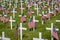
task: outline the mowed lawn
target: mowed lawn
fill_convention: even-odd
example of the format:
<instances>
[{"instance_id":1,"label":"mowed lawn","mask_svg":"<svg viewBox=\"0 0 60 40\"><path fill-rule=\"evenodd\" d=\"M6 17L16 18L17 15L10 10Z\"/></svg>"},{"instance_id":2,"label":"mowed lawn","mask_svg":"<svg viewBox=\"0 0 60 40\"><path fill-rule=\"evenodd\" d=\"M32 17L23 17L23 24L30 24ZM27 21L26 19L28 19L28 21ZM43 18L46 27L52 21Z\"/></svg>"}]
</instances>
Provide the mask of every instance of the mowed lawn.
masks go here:
<instances>
[{"instance_id":1,"label":"mowed lawn","mask_svg":"<svg viewBox=\"0 0 60 40\"><path fill-rule=\"evenodd\" d=\"M23 12L27 17L26 17L26 22L23 23L23 27L27 28L27 30L23 30L23 40L33 40L33 38L38 38L39 37L39 32L41 32L42 33L42 38L46 39L51 40L51 31L48 30L46 30L46 27L49 27L50 28L51 27L51 23L54 23L54 26L55 28L59 28L60 29L60 23L56 22L57 19L60 19L60 12L57 12L56 16L52 16L52 14L51 14L51 17L50 20L46 20L46 18L45 18L45 24L44 24L43 25L41 24L41 17L40 16L37 16L37 13L36 10L34 10L34 6L31 7L32 11L34 12L32 16L35 16L37 20L39 20L39 22L38 23L35 23L36 30L35 31L30 31L30 29L28 28L28 25L27 25L29 21L29 18L30 18L29 15L26 13L28 12L25 6L25 4L23 4L24 9L25 8ZM19 10L20 5L19 7L20 3L18 2L18 7L16 8L17 13L15 14L16 15L16 18L12 18L17 21L16 22L13 22L13 29L12 30L10 29L10 22L7 23L4 23L0 21L0 37L2 34L1 34L3 30L5 32L5 37L7 37L10 38L11 40L20 40L20 32L18 32L18 35L14 36L14 33L16 29L16 25L18 24L19 26L21 26L19 25L20 24L20 17L18 15L21 14L21 10ZM10 16L12 16L12 12L11 11L12 11L12 8L9 9L9 13L8 16L10 18ZM60 40L60 30L56 32L57 32ZM2 14L3 13L3 11L0 11L0 14ZM47 8L45 8L45 12L46 12ZM40 10L41 11L40 14L42 13L42 10ZM42 6L42 5L39 5ZM41 8L41 7L38 7ZM23 0L24 1L24 0ZM23 2L24 3L24 2ZM12 3L13 4L13 3ZM46 14L46 13L45 14Z\"/></svg>"}]
</instances>

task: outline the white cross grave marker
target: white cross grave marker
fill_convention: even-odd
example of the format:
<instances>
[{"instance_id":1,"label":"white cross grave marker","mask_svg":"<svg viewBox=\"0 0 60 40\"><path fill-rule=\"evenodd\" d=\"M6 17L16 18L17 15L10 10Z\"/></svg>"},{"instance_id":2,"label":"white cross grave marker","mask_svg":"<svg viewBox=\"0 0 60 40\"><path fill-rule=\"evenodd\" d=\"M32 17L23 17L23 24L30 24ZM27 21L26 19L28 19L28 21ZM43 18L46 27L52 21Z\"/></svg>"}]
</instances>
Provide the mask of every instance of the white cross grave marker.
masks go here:
<instances>
[{"instance_id":1,"label":"white cross grave marker","mask_svg":"<svg viewBox=\"0 0 60 40\"><path fill-rule=\"evenodd\" d=\"M22 30L27 30L27 28L23 28L22 25L22 23L20 23L20 29L19 27L20 31L20 40L22 40Z\"/></svg>"},{"instance_id":2,"label":"white cross grave marker","mask_svg":"<svg viewBox=\"0 0 60 40\"><path fill-rule=\"evenodd\" d=\"M11 8L12 3L11 2L13 1L10 0L9 3L9 8Z\"/></svg>"},{"instance_id":3,"label":"white cross grave marker","mask_svg":"<svg viewBox=\"0 0 60 40\"><path fill-rule=\"evenodd\" d=\"M18 0L15 0L15 4L14 5L16 9L17 7Z\"/></svg>"},{"instance_id":4,"label":"white cross grave marker","mask_svg":"<svg viewBox=\"0 0 60 40\"><path fill-rule=\"evenodd\" d=\"M10 38L6 38L4 34L4 32L2 32L2 37L0 37L1 40L10 40Z\"/></svg>"},{"instance_id":5,"label":"white cross grave marker","mask_svg":"<svg viewBox=\"0 0 60 40\"><path fill-rule=\"evenodd\" d=\"M10 26L12 31L12 22L15 22L15 20L12 20L12 16L10 16L10 21L9 19L10 22Z\"/></svg>"},{"instance_id":6,"label":"white cross grave marker","mask_svg":"<svg viewBox=\"0 0 60 40\"><path fill-rule=\"evenodd\" d=\"M48 40L46 39L42 39L42 34L43 33L39 32L39 38L33 38L33 40Z\"/></svg>"},{"instance_id":7,"label":"white cross grave marker","mask_svg":"<svg viewBox=\"0 0 60 40\"><path fill-rule=\"evenodd\" d=\"M46 28L46 30L51 30L51 40L53 40L52 36L53 28L53 23L51 23L51 28ZM56 31L60 30L56 28Z\"/></svg>"},{"instance_id":8,"label":"white cross grave marker","mask_svg":"<svg viewBox=\"0 0 60 40\"><path fill-rule=\"evenodd\" d=\"M37 14L38 16L38 11L39 9L37 4L37 8L34 8L37 10Z\"/></svg>"},{"instance_id":9,"label":"white cross grave marker","mask_svg":"<svg viewBox=\"0 0 60 40\"><path fill-rule=\"evenodd\" d=\"M39 22L39 20L35 20L35 16L33 16L33 20L34 24L33 31L35 31L35 22Z\"/></svg>"},{"instance_id":10,"label":"white cross grave marker","mask_svg":"<svg viewBox=\"0 0 60 40\"><path fill-rule=\"evenodd\" d=\"M60 22L60 20L56 20L56 22Z\"/></svg>"},{"instance_id":11,"label":"white cross grave marker","mask_svg":"<svg viewBox=\"0 0 60 40\"><path fill-rule=\"evenodd\" d=\"M52 10L53 8L54 3L53 0L52 1Z\"/></svg>"},{"instance_id":12,"label":"white cross grave marker","mask_svg":"<svg viewBox=\"0 0 60 40\"><path fill-rule=\"evenodd\" d=\"M18 2L18 0L15 0L16 5Z\"/></svg>"},{"instance_id":13,"label":"white cross grave marker","mask_svg":"<svg viewBox=\"0 0 60 40\"><path fill-rule=\"evenodd\" d=\"M20 0L21 6L20 10L21 8L21 15L18 16L21 17L23 12L24 7L23 9L22 6L22 2L24 1ZM26 18L26 15L25 16Z\"/></svg>"},{"instance_id":14,"label":"white cross grave marker","mask_svg":"<svg viewBox=\"0 0 60 40\"><path fill-rule=\"evenodd\" d=\"M22 6L22 2L24 1L20 0L21 4L21 9L20 7L21 11L21 15L18 16L21 17L23 12L24 7L23 9ZM25 16L26 18L26 15Z\"/></svg>"},{"instance_id":15,"label":"white cross grave marker","mask_svg":"<svg viewBox=\"0 0 60 40\"><path fill-rule=\"evenodd\" d=\"M13 18L15 18L15 13L17 13L17 11L15 11L14 7L12 11L13 15Z\"/></svg>"},{"instance_id":16,"label":"white cross grave marker","mask_svg":"<svg viewBox=\"0 0 60 40\"><path fill-rule=\"evenodd\" d=\"M23 12L24 7L23 9L22 7L22 2L24 1L20 0L21 4L21 9L20 7L21 11L21 15Z\"/></svg>"}]
</instances>

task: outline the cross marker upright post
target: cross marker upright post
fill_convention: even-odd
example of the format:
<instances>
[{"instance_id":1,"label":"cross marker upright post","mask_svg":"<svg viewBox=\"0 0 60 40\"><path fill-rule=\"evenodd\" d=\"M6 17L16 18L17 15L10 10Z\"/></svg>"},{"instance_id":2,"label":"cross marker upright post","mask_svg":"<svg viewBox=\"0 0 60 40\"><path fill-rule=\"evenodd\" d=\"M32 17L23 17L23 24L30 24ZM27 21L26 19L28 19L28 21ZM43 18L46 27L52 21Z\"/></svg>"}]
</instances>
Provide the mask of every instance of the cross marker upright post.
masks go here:
<instances>
[{"instance_id":1,"label":"cross marker upright post","mask_svg":"<svg viewBox=\"0 0 60 40\"><path fill-rule=\"evenodd\" d=\"M20 40L22 40L22 30L27 30L27 28L23 28L22 25L22 23L20 23L20 28L19 26L20 32Z\"/></svg>"},{"instance_id":2,"label":"cross marker upright post","mask_svg":"<svg viewBox=\"0 0 60 40\"><path fill-rule=\"evenodd\" d=\"M33 20L34 24L33 31L35 31L35 22L39 22L39 20L35 20L35 16L33 16Z\"/></svg>"},{"instance_id":3,"label":"cross marker upright post","mask_svg":"<svg viewBox=\"0 0 60 40\"><path fill-rule=\"evenodd\" d=\"M12 11L13 15L13 18L15 18L15 13L17 13L17 11L15 11L14 7Z\"/></svg>"},{"instance_id":4,"label":"cross marker upright post","mask_svg":"<svg viewBox=\"0 0 60 40\"><path fill-rule=\"evenodd\" d=\"M37 14L38 16L38 11L39 9L37 4L37 8L34 9L37 10Z\"/></svg>"},{"instance_id":5,"label":"cross marker upright post","mask_svg":"<svg viewBox=\"0 0 60 40\"><path fill-rule=\"evenodd\" d=\"M9 19L10 22L10 26L12 31L12 22L15 22L15 20L12 20L12 16L10 16L10 21Z\"/></svg>"},{"instance_id":6,"label":"cross marker upright post","mask_svg":"<svg viewBox=\"0 0 60 40\"><path fill-rule=\"evenodd\" d=\"M10 38L6 38L4 32L2 32L2 37L0 37L0 40L10 40Z\"/></svg>"}]
</instances>

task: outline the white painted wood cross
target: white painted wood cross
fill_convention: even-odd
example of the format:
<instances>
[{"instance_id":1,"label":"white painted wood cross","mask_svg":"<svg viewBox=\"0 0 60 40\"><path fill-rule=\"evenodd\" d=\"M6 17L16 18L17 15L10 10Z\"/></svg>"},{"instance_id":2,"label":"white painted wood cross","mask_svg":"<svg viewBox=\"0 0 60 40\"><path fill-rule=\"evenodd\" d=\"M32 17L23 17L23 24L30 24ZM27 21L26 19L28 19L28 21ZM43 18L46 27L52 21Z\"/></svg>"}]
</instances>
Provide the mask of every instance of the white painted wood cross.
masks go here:
<instances>
[{"instance_id":1,"label":"white painted wood cross","mask_svg":"<svg viewBox=\"0 0 60 40\"><path fill-rule=\"evenodd\" d=\"M39 22L39 20L35 20L35 16L33 16L33 20L34 24L33 31L35 31L35 22Z\"/></svg>"},{"instance_id":2,"label":"white painted wood cross","mask_svg":"<svg viewBox=\"0 0 60 40\"><path fill-rule=\"evenodd\" d=\"M34 9L37 10L37 16L38 14L38 9L39 11L38 5L37 3L37 8Z\"/></svg>"},{"instance_id":3,"label":"white painted wood cross","mask_svg":"<svg viewBox=\"0 0 60 40\"><path fill-rule=\"evenodd\" d=\"M15 0L15 4L14 5L16 9L17 7L18 0Z\"/></svg>"},{"instance_id":4,"label":"white painted wood cross","mask_svg":"<svg viewBox=\"0 0 60 40\"><path fill-rule=\"evenodd\" d=\"M18 2L18 0L15 0L16 5Z\"/></svg>"},{"instance_id":5,"label":"white painted wood cross","mask_svg":"<svg viewBox=\"0 0 60 40\"><path fill-rule=\"evenodd\" d=\"M52 1L52 9L53 11L53 7L54 3L53 0Z\"/></svg>"},{"instance_id":6,"label":"white painted wood cross","mask_svg":"<svg viewBox=\"0 0 60 40\"><path fill-rule=\"evenodd\" d=\"M10 40L10 38L6 38L4 34L4 32L2 32L2 37L0 37L0 40Z\"/></svg>"},{"instance_id":7,"label":"white painted wood cross","mask_svg":"<svg viewBox=\"0 0 60 40\"><path fill-rule=\"evenodd\" d=\"M13 1L10 0L9 3L9 10L11 7L12 3L11 2Z\"/></svg>"},{"instance_id":8,"label":"white painted wood cross","mask_svg":"<svg viewBox=\"0 0 60 40\"><path fill-rule=\"evenodd\" d=\"M12 31L12 22L15 22L15 20L12 20L12 16L10 16L10 21L9 19L10 22L10 26Z\"/></svg>"},{"instance_id":9,"label":"white painted wood cross","mask_svg":"<svg viewBox=\"0 0 60 40\"><path fill-rule=\"evenodd\" d=\"M23 9L22 7L22 2L24 1L20 0L21 6L20 10L21 8L21 15L23 12L24 7Z\"/></svg>"},{"instance_id":10,"label":"white painted wood cross","mask_svg":"<svg viewBox=\"0 0 60 40\"><path fill-rule=\"evenodd\" d=\"M51 40L53 40L52 35L53 30L54 26L53 28L53 23L51 23L51 28L46 28L46 30L51 30ZM56 31L60 30L56 28Z\"/></svg>"},{"instance_id":11,"label":"white painted wood cross","mask_svg":"<svg viewBox=\"0 0 60 40\"><path fill-rule=\"evenodd\" d=\"M56 22L60 22L60 20L56 20Z\"/></svg>"},{"instance_id":12,"label":"white painted wood cross","mask_svg":"<svg viewBox=\"0 0 60 40\"><path fill-rule=\"evenodd\" d=\"M15 18L15 13L17 13L17 10L16 12L14 7L12 11L13 15L13 18Z\"/></svg>"},{"instance_id":13,"label":"white painted wood cross","mask_svg":"<svg viewBox=\"0 0 60 40\"><path fill-rule=\"evenodd\" d=\"M42 39L42 34L43 33L39 32L39 38L33 38L33 40L48 40L46 39Z\"/></svg>"},{"instance_id":14,"label":"white painted wood cross","mask_svg":"<svg viewBox=\"0 0 60 40\"><path fill-rule=\"evenodd\" d=\"M22 40L22 30L27 30L27 28L23 28L22 25L22 23L20 23L20 28L19 26L20 32L20 40Z\"/></svg>"}]
</instances>

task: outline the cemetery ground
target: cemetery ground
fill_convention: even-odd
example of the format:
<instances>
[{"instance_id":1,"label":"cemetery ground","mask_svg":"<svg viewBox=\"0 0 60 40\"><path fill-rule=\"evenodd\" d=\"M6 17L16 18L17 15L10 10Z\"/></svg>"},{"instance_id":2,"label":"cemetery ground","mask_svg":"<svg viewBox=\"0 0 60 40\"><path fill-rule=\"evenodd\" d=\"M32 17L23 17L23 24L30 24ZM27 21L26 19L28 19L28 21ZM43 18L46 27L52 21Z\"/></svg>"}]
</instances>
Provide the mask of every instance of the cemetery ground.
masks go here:
<instances>
[{"instance_id":1,"label":"cemetery ground","mask_svg":"<svg viewBox=\"0 0 60 40\"><path fill-rule=\"evenodd\" d=\"M52 13L51 15L51 19L50 20L46 20L46 17L45 20L45 24L42 25L41 23L41 19L39 15L38 17L36 14L37 13L36 10L35 11L33 7L31 7L32 11L34 11L33 16L35 16L38 21L39 19L39 22L37 23L35 23L35 25L36 28L35 29L37 30L33 31L34 30L30 31L28 27L28 22L30 17L28 16L27 11L28 10L24 9L24 13L27 17L25 18L27 19L26 22L23 23L23 27L27 28L27 30L25 32L23 29L23 40L33 40L33 38L38 38L39 36L39 32L42 32L42 38L47 38L45 39L51 40L51 33L50 35L51 32L46 30L46 27L50 27L49 28L51 27L51 23L54 23L54 27L57 28L59 28L60 29L60 22L56 22L56 20L60 20L60 13L58 11L56 15L57 16L52 16ZM20 25L19 26L20 22L20 17L18 15L22 14L21 13L20 9L19 11L19 6L16 8L17 13L14 15L16 15L15 18L12 18L17 21L15 22L13 22L13 26L12 31L10 27L10 22L6 23L0 22L0 37L3 30L5 33L5 37L7 37L11 39L12 40L20 40L20 32L19 30L18 35L14 36L14 33L16 29L16 27L17 23L19 27ZM12 9L12 7L9 12L8 17L10 18L11 15L12 17L12 12L11 14ZM56 33L58 33L59 38L60 40L60 30ZM25 5L23 3L23 8L25 8ZM2 11L0 11L0 14L2 14ZM41 10L40 14L42 12ZM19 3L17 4L19 5Z\"/></svg>"}]
</instances>

